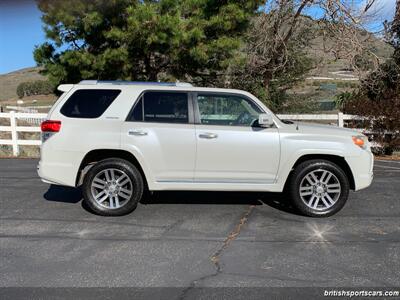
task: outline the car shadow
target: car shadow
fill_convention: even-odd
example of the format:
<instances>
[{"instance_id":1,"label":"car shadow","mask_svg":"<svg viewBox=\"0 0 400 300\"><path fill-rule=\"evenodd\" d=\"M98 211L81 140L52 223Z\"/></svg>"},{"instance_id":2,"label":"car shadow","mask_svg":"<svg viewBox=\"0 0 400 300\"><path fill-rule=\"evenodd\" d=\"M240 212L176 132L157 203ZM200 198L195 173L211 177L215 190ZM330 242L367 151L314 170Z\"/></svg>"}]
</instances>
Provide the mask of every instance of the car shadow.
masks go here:
<instances>
[{"instance_id":1,"label":"car shadow","mask_svg":"<svg viewBox=\"0 0 400 300\"><path fill-rule=\"evenodd\" d=\"M145 205L158 204L199 204L197 205L205 204L228 205L241 205L245 204L254 205L262 205L255 193L235 192L213 192L191 191L156 191L158 192L146 193L140 202Z\"/></svg>"},{"instance_id":2,"label":"car shadow","mask_svg":"<svg viewBox=\"0 0 400 300\"><path fill-rule=\"evenodd\" d=\"M256 192L211 192L189 191L163 191L161 192L147 193L143 198L140 203L145 205L160 204L196 204L200 205L204 204L215 205L267 205L275 209L289 213L299 215L299 213L291 204L291 202L285 193L274 193L266 192L262 193Z\"/></svg>"},{"instance_id":3,"label":"car shadow","mask_svg":"<svg viewBox=\"0 0 400 300\"><path fill-rule=\"evenodd\" d=\"M161 192L145 193L140 203L143 205L168 204L197 205L254 205L258 206L263 205L267 205L275 209L289 213L299 215L298 211L292 206L290 200L285 193L271 193L267 192L263 193L255 192L214 192L192 191L159 191ZM43 196L47 201L60 202L72 204L76 204L82 200L82 193L80 188L76 188L53 185L52 184ZM86 210L90 210L83 201L81 206Z\"/></svg>"},{"instance_id":4,"label":"car shadow","mask_svg":"<svg viewBox=\"0 0 400 300\"><path fill-rule=\"evenodd\" d=\"M274 193L266 192L262 194L262 199L261 197L260 201L264 202L262 203L269 206L277 210L284 211L284 212L296 215L303 215L292 205L292 201L286 193Z\"/></svg>"},{"instance_id":5,"label":"car shadow","mask_svg":"<svg viewBox=\"0 0 400 300\"><path fill-rule=\"evenodd\" d=\"M49 189L47 190L43 196L47 201L60 202L75 204L79 202L82 198L82 194L80 188L67 187L63 186L54 185L50 185Z\"/></svg>"}]
</instances>

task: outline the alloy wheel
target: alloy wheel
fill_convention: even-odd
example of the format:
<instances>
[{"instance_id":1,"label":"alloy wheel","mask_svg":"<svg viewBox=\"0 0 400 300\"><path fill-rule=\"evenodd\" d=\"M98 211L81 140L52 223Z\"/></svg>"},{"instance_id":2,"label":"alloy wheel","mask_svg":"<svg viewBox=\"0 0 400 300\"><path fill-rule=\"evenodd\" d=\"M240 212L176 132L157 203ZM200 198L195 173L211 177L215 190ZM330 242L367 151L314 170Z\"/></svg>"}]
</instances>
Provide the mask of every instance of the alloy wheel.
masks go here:
<instances>
[{"instance_id":1,"label":"alloy wheel","mask_svg":"<svg viewBox=\"0 0 400 300\"><path fill-rule=\"evenodd\" d=\"M133 186L132 182L130 178L124 171L118 169L111 168L100 171L94 178L91 183L91 192L93 197L97 204L105 208L110 209L115 209L120 208L126 204L130 199L133 193Z\"/></svg>"},{"instance_id":2,"label":"alloy wheel","mask_svg":"<svg viewBox=\"0 0 400 300\"><path fill-rule=\"evenodd\" d=\"M341 185L339 179L331 172L327 170L323 169L318 169L310 172L304 176L300 184L299 191L300 197L305 204L311 209L321 211L326 210L332 207L336 203L340 196L341 192Z\"/></svg>"}]
</instances>

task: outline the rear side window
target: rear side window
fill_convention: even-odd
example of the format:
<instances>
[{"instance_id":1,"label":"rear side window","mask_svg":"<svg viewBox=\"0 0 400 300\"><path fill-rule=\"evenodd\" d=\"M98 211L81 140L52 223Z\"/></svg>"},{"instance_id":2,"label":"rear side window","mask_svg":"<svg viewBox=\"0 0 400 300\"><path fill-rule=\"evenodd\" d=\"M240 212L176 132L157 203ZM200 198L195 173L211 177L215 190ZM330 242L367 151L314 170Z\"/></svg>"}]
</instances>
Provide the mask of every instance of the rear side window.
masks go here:
<instances>
[{"instance_id":1,"label":"rear side window","mask_svg":"<svg viewBox=\"0 0 400 300\"><path fill-rule=\"evenodd\" d=\"M187 93L177 92L145 92L137 102L128 120L131 121L159 122L164 123L188 123L189 120L188 115L188 97Z\"/></svg>"},{"instance_id":2,"label":"rear side window","mask_svg":"<svg viewBox=\"0 0 400 300\"><path fill-rule=\"evenodd\" d=\"M100 117L111 104L119 94L120 94L121 90L93 89L82 89L74 92L69 98L63 106L60 112L65 116L72 118L96 118Z\"/></svg>"}]
</instances>

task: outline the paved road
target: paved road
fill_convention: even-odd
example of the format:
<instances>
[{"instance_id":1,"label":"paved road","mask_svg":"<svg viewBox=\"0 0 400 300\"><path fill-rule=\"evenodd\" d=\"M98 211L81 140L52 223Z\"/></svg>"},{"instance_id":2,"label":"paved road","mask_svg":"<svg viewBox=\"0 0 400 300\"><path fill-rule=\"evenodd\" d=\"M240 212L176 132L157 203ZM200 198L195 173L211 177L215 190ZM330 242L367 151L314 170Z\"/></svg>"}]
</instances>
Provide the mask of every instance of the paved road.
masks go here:
<instances>
[{"instance_id":1,"label":"paved road","mask_svg":"<svg viewBox=\"0 0 400 300\"><path fill-rule=\"evenodd\" d=\"M0 164L0 256L0 286L29 287L96 287L100 286L115 287L184 287L244 287L317 287L400 286L400 162L376 162L375 179L370 189L350 194L350 199L341 212L327 219L314 219L296 215L280 194L172 192L157 193L140 205L132 214L122 217L107 218L93 215L83 207L79 190L46 185L36 177L36 160L1 159ZM190 289L186 289L183 296L190 295Z\"/></svg>"}]
</instances>

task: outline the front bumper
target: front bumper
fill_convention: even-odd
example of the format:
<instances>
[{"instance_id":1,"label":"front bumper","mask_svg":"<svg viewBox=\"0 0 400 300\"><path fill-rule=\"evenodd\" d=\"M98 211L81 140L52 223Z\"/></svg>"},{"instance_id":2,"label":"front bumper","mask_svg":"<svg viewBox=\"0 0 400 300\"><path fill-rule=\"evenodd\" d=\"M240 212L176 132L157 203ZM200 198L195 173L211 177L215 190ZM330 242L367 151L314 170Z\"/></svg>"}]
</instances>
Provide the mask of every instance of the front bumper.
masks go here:
<instances>
[{"instance_id":1,"label":"front bumper","mask_svg":"<svg viewBox=\"0 0 400 300\"><path fill-rule=\"evenodd\" d=\"M361 154L358 156L345 157L346 160L352 172L354 180L355 186L355 191L357 191L366 188L371 185L373 178L373 170L374 158L373 154L369 151L362 150Z\"/></svg>"}]
</instances>

